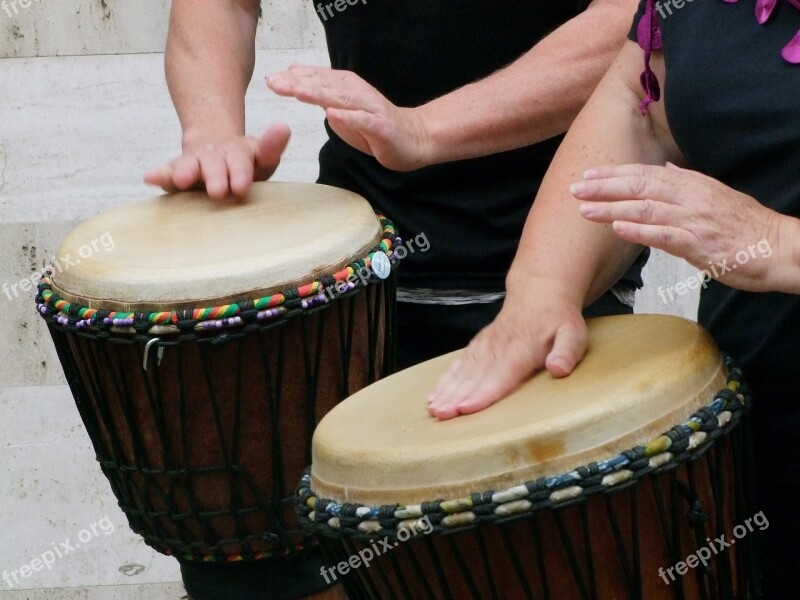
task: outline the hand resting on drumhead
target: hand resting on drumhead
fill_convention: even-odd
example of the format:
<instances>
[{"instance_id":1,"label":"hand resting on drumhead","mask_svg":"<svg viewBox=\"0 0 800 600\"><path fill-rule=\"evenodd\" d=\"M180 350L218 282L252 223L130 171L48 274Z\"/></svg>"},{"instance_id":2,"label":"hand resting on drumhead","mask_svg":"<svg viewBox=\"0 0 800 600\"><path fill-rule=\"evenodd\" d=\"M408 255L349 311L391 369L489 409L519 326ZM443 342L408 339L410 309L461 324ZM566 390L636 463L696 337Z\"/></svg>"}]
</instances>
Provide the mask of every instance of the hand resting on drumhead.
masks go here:
<instances>
[{"instance_id":1,"label":"hand resting on drumhead","mask_svg":"<svg viewBox=\"0 0 800 600\"><path fill-rule=\"evenodd\" d=\"M211 198L223 198L229 195L245 196L254 181L264 181L270 178L277 168L290 136L289 128L283 124L270 127L260 138L252 136L239 136L217 142L206 142L185 147L182 155L168 163L147 173L144 178L146 183L158 186L167 191L172 191L205 188Z\"/></svg>"},{"instance_id":2,"label":"hand resting on drumhead","mask_svg":"<svg viewBox=\"0 0 800 600\"><path fill-rule=\"evenodd\" d=\"M461 358L454 363L441 379L427 401L430 415L440 419L447 419L480 411L512 392L523 381L545 367L555 378L569 375L585 354L587 347L587 326L581 314L580 301L571 290L570 282L558 282L552 279L530 279L525 286L536 293L509 294L503 309L495 321L474 338Z\"/></svg>"}]
</instances>

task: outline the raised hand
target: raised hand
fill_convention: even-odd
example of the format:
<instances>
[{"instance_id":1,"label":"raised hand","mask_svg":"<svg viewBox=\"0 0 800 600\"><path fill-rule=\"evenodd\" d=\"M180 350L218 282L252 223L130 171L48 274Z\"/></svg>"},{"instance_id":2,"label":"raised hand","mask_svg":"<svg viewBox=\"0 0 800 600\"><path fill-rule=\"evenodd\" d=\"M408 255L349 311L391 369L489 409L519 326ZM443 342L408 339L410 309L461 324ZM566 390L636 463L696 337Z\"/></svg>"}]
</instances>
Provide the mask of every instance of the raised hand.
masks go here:
<instances>
[{"instance_id":1,"label":"raised hand","mask_svg":"<svg viewBox=\"0 0 800 600\"><path fill-rule=\"evenodd\" d=\"M317 67L294 65L285 71L273 74L266 79L269 89L282 96L293 97L303 102L316 105L325 109L328 122L337 135L356 149L373 156L385 167L399 171L410 171L430 164L428 135L422 117L417 109L399 107L393 104L376 89L353 72Z\"/></svg>"},{"instance_id":2,"label":"raised hand","mask_svg":"<svg viewBox=\"0 0 800 600\"><path fill-rule=\"evenodd\" d=\"M732 287L752 291L769 291L783 286L776 283L778 273L788 258L781 256L782 241L794 236L787 232L797 230L797 220L779 214L765 207L756 200L698 172L680 168L669 163L664 167L639 164L597 168L587 171L582 181L571 185L572 194L581 201L580 210L585 219L600 223L611 223L616 234L624 240L658 248L679 257Z\"/></svg>"}]
</instances>

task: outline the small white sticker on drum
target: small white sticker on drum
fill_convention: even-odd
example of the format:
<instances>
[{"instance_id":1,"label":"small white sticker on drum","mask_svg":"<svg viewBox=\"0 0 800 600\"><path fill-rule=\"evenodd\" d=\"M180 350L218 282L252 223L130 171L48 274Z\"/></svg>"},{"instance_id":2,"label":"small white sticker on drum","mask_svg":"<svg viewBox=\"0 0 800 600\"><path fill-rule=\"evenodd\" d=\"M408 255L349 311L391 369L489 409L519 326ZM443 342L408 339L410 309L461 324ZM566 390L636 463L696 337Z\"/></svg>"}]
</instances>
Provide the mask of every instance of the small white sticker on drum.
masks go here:
<instances>
[{"instance_id":1,"label":"small white sticker on drum","mask_svg":"<svg viewBox=\"0 0 800 600\"><path fill-rule=\"evenodd\" d=\"M382 280L387 279L391 273L391 263L389 257L383 252L378 252L373 255L371 263L372 269L376 276Z\"/></svg>"}]
</instances>

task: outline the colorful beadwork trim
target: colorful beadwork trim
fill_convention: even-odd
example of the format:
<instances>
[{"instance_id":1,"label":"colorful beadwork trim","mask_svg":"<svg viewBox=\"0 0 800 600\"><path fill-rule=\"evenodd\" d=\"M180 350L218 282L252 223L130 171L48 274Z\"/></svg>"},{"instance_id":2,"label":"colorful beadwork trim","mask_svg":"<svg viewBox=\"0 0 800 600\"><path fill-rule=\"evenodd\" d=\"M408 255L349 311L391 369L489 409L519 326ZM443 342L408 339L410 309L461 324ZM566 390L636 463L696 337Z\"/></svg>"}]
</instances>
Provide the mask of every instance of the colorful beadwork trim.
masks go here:
<instances>
[{"instance_id":1,"label":"colorful beadwork trim","mask_svg":"<svg viewBox=\"0 0 800 600\"><path fill-rule=\"evenodd\" d=\"M332 535L340 532L353 536L395 536L401 529L407 530L426 515L437 531L452 530L533 512L568 502L636 480L657 470L665 470L673 467L709 446L715 439L735 426L750 404L749 393L743 383L741 370L726 356L725 361L729 374L726 387L717 393L711 404L698 410L689 420L676 426L650 442L605 460L558 475L540 478L505 490L475 493L468 497L445 501L439 500L406 506L397 505L367 506L356 504L340 504L333 501L317 498L312 490L310 469L306 470L297 492L299 499L298 511L302 525L312 533Z\"/></svg>"},{"instance_id":2,"label":"colorful beadwork trim","mask_svg":"<svg viewBox=\"0 0 800 600\"><path fill-rule=\"evenodd\" d=\"M244 554L230 554L222 556L211 554L200 555L185 552L175 551L168 547L164 546L161 540L155 543L145 537L145 541L155 549L167 556L173 556L187 562L221 563L244 562L248 562L268 559L283 558L288 556L301 554L308 549L318 546L311 539L307 545L296 544L293 550L288 548L272 551L263 551ZM181 547L179 543L175 543L179 547Z\"/></svg>"},{"instance_id":3,"label":"colorful beadwork trim","mask_svg":"<svg viewBox=\"0 0 800 600\"><path fill-rule=\"evenodd\" d=\"M395 249L403 243L393 223L383 215L378 214L383 233L382 240L367 256L353 262L338 272L301 286L268 296L221 306L161 312L122 312L90 308L69 303L53 291L52 270L46 271L40 281L36 298L37 308L43 317L63 327L92 332L108 332L116 334L136 334L154 336L207 331L240 326L250 322L265 323L286 316L295 309L308 310L350 293L378 279L372 268L373 258L378 252L388 256L393 271L398 262L392 258Z\"/></svg>"}]
</instances>

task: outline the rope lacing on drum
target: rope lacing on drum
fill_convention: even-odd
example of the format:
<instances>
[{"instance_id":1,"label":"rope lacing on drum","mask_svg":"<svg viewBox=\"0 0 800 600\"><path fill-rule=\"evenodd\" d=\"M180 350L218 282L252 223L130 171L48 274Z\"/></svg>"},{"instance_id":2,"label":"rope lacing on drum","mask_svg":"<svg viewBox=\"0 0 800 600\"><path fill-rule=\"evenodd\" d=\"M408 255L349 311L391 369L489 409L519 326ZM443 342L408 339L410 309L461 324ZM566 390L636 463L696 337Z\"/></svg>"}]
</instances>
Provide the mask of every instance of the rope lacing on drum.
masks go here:
<instances>
[{"instance_id":1,"label":"rope lacing on drum","mask_svg":"<svg viewBox=\"0 0 800 600\"><path fill-rule=\"evenodd\" d=\"M564 596L549 580L546 556L556 551L550 538L545 546L539 524L556 524L558 547L576 587L575 599L588 600L598 597L601 565L595 565L588 499L592 496L603 500L627 595L632 600L647 600L649 587L643 567L642 534L652 543L660 530L672 565L685 558L682 539L687 521L696 549L704 546L708 534L720 536L727 503L734 503L736 514L748 514L753 500L740 485L734 499L724 493L723 455L732 448L743 466L751 450L742 423L751 401L739 369L726 357L728 382L709 405L696 411L691 418L650 442L603 461L593 462L564 474L539 479L500 491L488 490L455 500L434 500L410 506L388 505L377 507L319 499L311 489L311 470L306 472L298 490L300 520L305 530L317 537L331 557L346 562L359 546L381 537L399 542L416 535L416 543L400 553L412 566L412 572L430 577L416 577L425 590L403 588L397 598L499 598L511 587L521 597L554 600ZM736 551L736 578L726 560L719 560L714 568L704 565L695 570L701 598L728 598L757 585L751 546L743 544ZM393 554L375 565L377 577L344 577L346 589L356 597L377 600L395 589L387 581L387 573L401 573L402 582L409 571ZM701 500L694 463L702 463L712 489L713 518ZM640 524L640 495L648 493L641 487L651 483L657 522ZM475 539L480 551L480 560L465 561L459 533ZM462 578L456 593L440 562L445 560L458 565ZM514 536L527 529L534 552L520 557ZM494 580L494 565L499 560L509 567L502 581ZM483 535L501 535L502 547L487 545ZM673 583L678 598L685 597L683 580ZM747 471L731 475L747 481ZM542 592L533 593L534 580ZM578 510L577 525L567 520L576 516ZM562 510L571 508L571 518ZM575 545L577 534L581 545Z\"/></svg>"}]
</instances>

